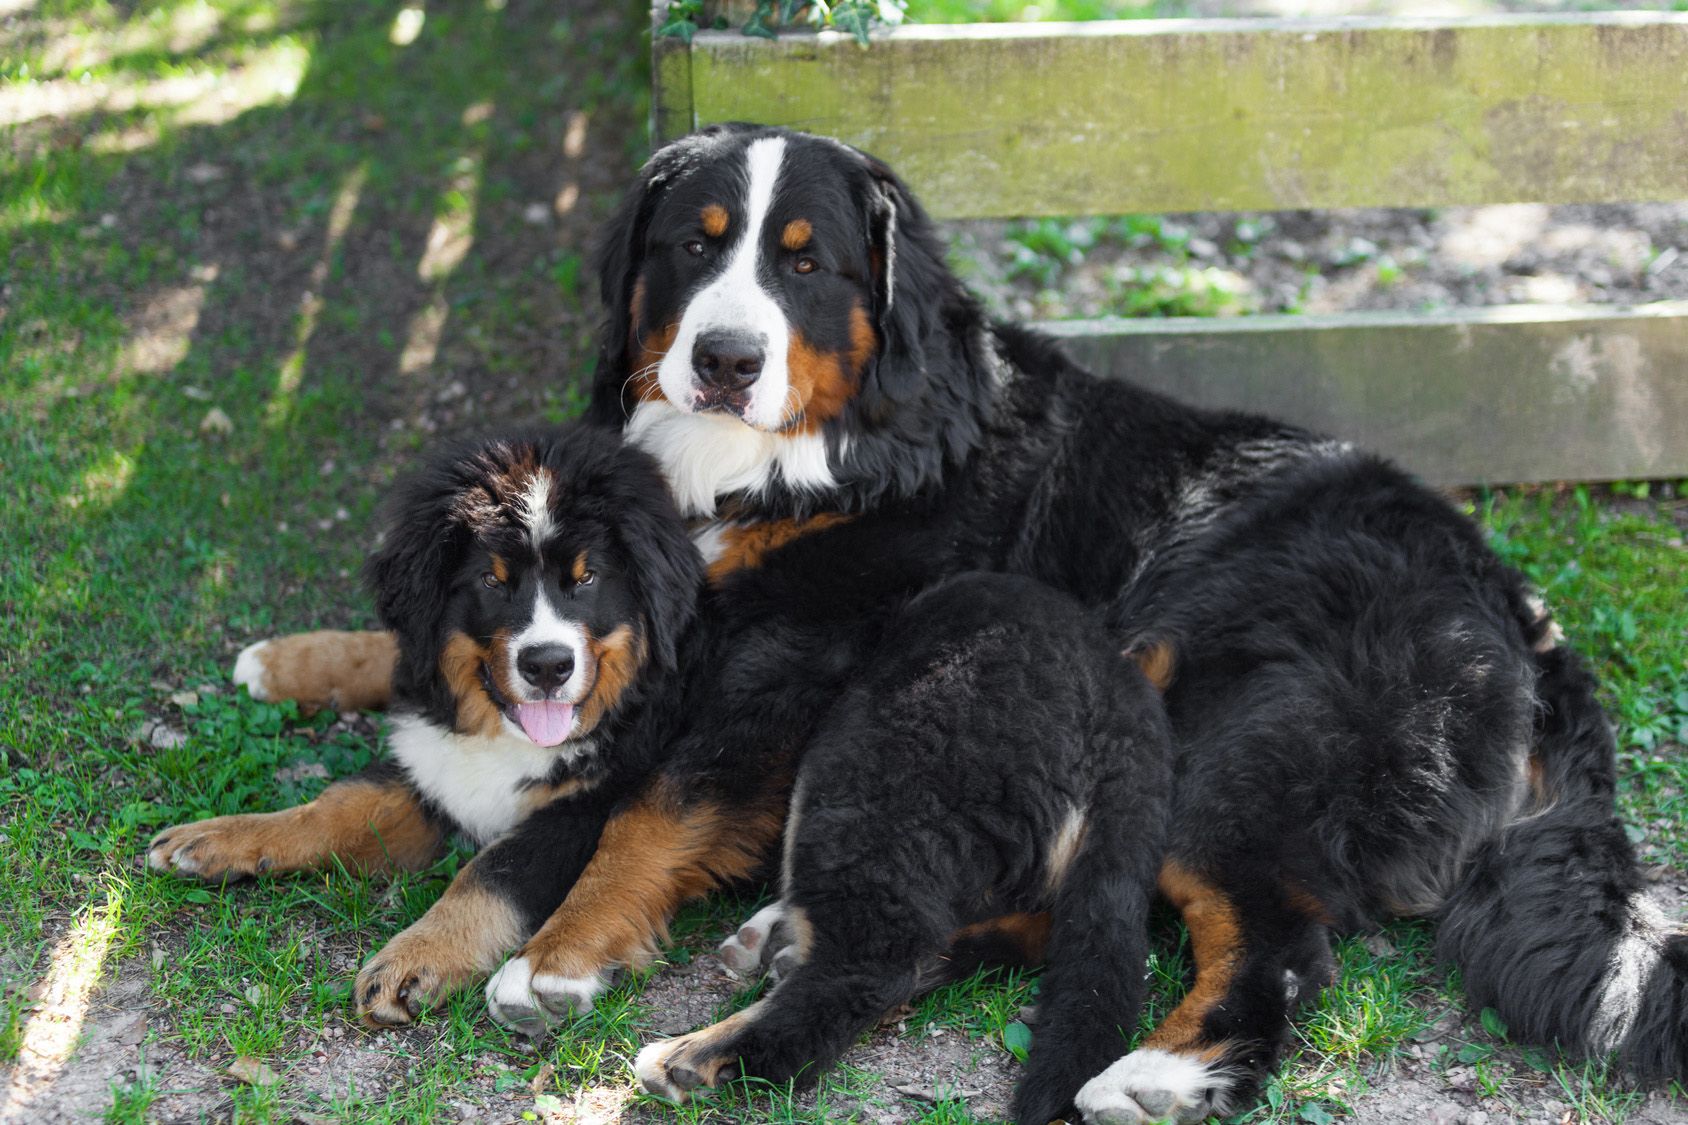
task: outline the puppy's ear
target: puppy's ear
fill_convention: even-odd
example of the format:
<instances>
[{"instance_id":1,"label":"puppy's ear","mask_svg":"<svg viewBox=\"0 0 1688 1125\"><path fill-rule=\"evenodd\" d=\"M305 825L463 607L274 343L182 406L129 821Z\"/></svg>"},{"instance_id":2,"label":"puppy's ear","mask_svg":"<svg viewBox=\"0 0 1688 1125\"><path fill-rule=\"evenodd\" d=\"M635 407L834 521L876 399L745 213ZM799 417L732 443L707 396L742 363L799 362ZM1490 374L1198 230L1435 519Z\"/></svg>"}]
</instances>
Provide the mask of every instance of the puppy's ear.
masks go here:
<instances>
[{"instance_id":1,"label":"puppy's ear","mask_svg":"<svg viewBox=\"0 0 1688 1125\"><path fill-rule=\"evenodd\" d=\"M612 522L625 558L632 560L632 579L647 622L647 641L652 661L666 670L675 669L681 637L694 620L704 575L703 561L653 459L635 448L624 444L618 455L616 517Z\"/></svg>"},{"instance_id":2,"label":"puppy's ear","mask_svg":"<svg viewBox=\"0 0 1688 1125\"><path fill-rule=\"evenodd\" d=\"M926 376L926 343L940 333L944 305L960 288L946 263L931 220L906 186L884 163L864 155L868 176L866 216L874 281L874 317L881 344L871 381L892 400L906 399L922 385Z\"/></svg>"},{"instance_id":3,"label":"puppy's ear","mask_svg":"<svg viewBox=\"0 0 1688 1125\"><path fill-rule=\"evenodd\" d=\"M397 635L400 656L394 684L400 693L432 704L439 685L437 661L452 578L471 540L470 532L455 512L462 481L450 470L457 457L439 460L397 485L385 514L383 540L364 566L364 579L374 596L377 612L383 624Z\"/></svg>"},{"instance_id":4,"label":"puppy's ear","mask_svg":"<svg viewBox=\"0 0 1688 1125\"><path fill-rule=\"evenodd\" d=\"M650 158L604 228L594 253L600 296L606 315L587 421L617 428L623 425L634 406L629 383L632 359L633 297L644 256L648 223L665 190L716 146L722 136L741 127L720 125L686 136L662 148Z\"/></svg>"}]
</instances>

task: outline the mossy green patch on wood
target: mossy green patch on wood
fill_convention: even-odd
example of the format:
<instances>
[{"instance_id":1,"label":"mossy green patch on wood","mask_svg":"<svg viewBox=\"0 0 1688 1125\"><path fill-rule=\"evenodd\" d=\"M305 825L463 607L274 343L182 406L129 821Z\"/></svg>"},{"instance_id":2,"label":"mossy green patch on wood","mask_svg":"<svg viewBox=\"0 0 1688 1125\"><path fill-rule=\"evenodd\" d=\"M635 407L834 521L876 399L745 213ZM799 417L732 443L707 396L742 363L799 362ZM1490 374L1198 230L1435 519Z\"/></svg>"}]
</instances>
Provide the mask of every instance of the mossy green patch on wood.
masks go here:
<instances>
[{"instance_id":1,"label":"mossy green patch on wood","mask_svg":"<svg viewBox=\"0 0 1688 1125\"><path fill-rule=\"evenodd\" d=\"M904 28L878 36L867 49L840 35L788 33L771 42L730 33L699 33L689 51L692 124L754 119L839 136L893 163L936 213L947 217L1357 206L1432 206L1515 201L1578 202L1680 198L1688 194L1688 14L1630 12L1470 19L1200 20Z\"/></svg>"}]
</instances>

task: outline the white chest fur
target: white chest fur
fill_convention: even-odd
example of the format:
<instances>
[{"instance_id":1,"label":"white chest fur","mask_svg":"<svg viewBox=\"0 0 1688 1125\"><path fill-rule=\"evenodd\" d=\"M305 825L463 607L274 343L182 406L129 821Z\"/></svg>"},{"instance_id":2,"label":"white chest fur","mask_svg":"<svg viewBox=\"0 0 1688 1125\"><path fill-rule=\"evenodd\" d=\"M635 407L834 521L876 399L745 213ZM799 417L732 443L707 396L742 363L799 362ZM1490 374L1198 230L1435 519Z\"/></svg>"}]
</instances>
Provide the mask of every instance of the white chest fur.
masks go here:
<instances>
[{"instance_id":1,"label":"white chest fur","mask_svg":"<svg viewBox=\"0 0 1688 1125\"><path fill-rule=\"evenodd\" d=\"M577 758L590 749L589 740L572 741L547 749L510 734L491 737L456 734L410 715L394 717L389 743L392 756L402 764L419 790L448 814L477 843L484 844L510 830L526 813L521 797L524 782L546 779L559 760Z\"/></svg>"}]
</instances>

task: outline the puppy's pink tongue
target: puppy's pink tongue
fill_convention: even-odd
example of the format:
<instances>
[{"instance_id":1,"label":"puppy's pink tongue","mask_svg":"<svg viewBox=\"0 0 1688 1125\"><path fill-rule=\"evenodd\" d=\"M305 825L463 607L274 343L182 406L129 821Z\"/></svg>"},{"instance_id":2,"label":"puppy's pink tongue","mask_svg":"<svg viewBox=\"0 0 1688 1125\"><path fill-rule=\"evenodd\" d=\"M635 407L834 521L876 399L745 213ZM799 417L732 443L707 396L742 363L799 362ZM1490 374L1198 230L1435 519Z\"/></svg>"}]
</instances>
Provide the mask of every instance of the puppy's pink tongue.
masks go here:
<instances>
[{"instance_id":1,"label":"puppy's pink tongue","mask_svg":"<svg viewBox=\"0 0 1688 1125\"><path fill-rule=\"evenodd\" d=\"M516 706L518 719L525 733L538 745L544 747L555 746L566 739L571 728L574 708L572 704L556 701L545 701L534 703L523 703Z\"/></svg>"}]
</instances>

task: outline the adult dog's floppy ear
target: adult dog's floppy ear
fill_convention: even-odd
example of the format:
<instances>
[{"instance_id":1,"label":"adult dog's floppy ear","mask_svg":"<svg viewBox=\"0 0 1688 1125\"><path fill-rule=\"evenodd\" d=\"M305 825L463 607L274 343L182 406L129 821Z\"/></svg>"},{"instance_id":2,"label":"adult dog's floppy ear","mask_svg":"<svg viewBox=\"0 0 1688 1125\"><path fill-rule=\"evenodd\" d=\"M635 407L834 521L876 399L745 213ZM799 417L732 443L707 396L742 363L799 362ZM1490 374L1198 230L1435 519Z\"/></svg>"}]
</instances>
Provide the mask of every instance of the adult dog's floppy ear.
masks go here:
<instances>
[{"instance_id":1,"label":"adult dog's floppy ear","mask_svg":"<svg viewBox=\"0 0 1688 1125\"><path fill-rule=\"evenodd\" d=\"M946 264L930 218L899 178L879 160L864 156L868 177L866 216L874 281L874 320L882 344L872 377L879 390L895 401L917 392L926 375L925 343L940 333L943 307L956 283Z\"/></svg>"}]
</instances>

